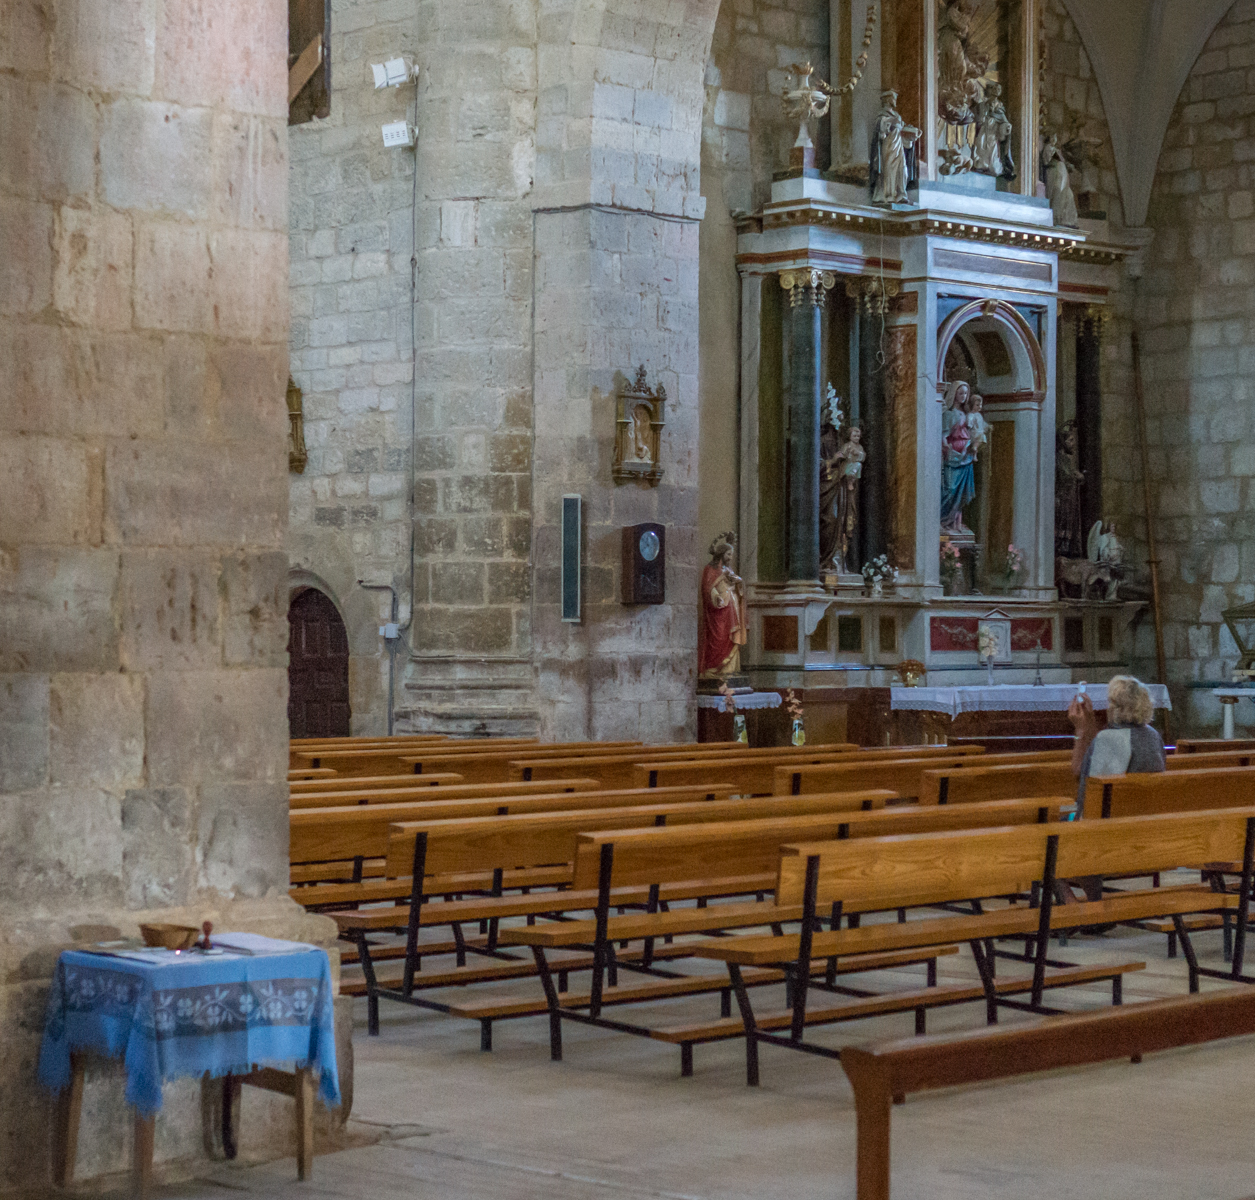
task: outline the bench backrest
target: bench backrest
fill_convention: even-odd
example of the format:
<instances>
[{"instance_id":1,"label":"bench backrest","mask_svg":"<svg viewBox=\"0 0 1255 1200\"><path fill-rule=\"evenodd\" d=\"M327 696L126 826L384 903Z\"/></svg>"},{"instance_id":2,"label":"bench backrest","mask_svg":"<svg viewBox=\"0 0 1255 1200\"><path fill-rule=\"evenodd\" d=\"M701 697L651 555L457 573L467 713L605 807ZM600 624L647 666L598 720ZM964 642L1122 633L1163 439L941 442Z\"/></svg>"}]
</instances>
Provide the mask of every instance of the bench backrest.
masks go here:
<instances>
[{"instance_id":1,"label":"bench backrest","mask_svg":"<svg viewBox=\"0 0 1255 1200\"><path fill-rule=\"evenodd\" d=\"M1175 749L1176 754L1188 754L1206 752L1244 750L1248 751L1255 750L1255 739L1179 739L1176 744Z\"/></svg>"},{"instance_id":2,"label":"bench backrest","mask_svg":"<svg viewBox=\"0 0 1255 1200\"><path fill-rule=\"evenodd\" d=\"M856 838L881 832L978 827L1001 821L1036 823L1044 816L1057 819L1063 801L1014 802L997 807L976 805L953 809L914 810L910 809L765 817L760 819L723 822L701 828L689 826L618 833L584 833L578 840L574 881L575 887L594 887L598 885L603 847L612 846L612 886L633 886L772 873L777 870L779 848L799 834L808 838ZM808 797L797 797L789 802L804 802Z\"/></svg>"},{"instance_id":3,"label":"bench backrest","mask_svg":"<svg viewBox=\"0 0 1255 1200\"><path fill-rule=\"evenodd\" d=\"M1194 771L1182 769L1152 774L1134 774L1115 777L1091 777L1087 782L1084 811L1085 818L1124 817L1255 805L1255 767L1232 767Z\"/></svg>"},{"instance_id":4,"label":"bench backrest","mask_svg":"<svg viewBox=\"0 0 1255 1200\"><path fill-rule=\"evenodd\" d=\"M424 777L416 777L412 784L407 778L402 787L303 792L292 791L290 797L291 810L356 805L381 805L430 801L467 800L529 796L553 796L569 793L598 791L598 781L591 779L563 779L521 784L507 783L441 785L437 790L419 783ZM718 794L719 789L711 789L711 794Z\"/></svg>"},{"instance_id":5,"label":"bench backrest","mask_svg":"<svg viewBox=\"0 0 1255 1200\"><path fill-rule=\"evenodd\" d=\"M993 766L1069 762L1071 751L1055 751L974 756L951 752L943 748L944 754L934 757L911 757L901 756L864 763L837 763L795 768L778 768L772 790L779 794L799 794L811 791L826 791L849 787L883 786L899 792L904 797L919 798L922 773L927 770L985 769ZM875 779L877 770L895 772L878 784L866 781Z\"/></svg>"},{"instance_id":6,"label":"bench backrest","mask_svg":"<svg viewBox=\"0 0 1255 1200\"><path fill-rule=\"evenodd\" d=\"M924 805L964 804L983 801L1056 794L1075 790L1076 782L1069 762L994 766L970 766L940 770L925 770L920 777L919 804Z\"/></svg>"},{"instance_id":7,"label":"bench backrest","mask_svg":"<svg viewBox=\"0 0 1255 1200\"><path fill-rule=\"evenodd\" d=\"M818 746L816 755L808 756L805 748L755 751L749 756L707 759L682 762L637 761L633 769L633 780L639 786L664 786L668 784L695 783L703 778L735 783L742 793L771 794L775 787L775 768L782 766L822 765L831 762L845 766L876 763L887 760L909 761L935 759L951 761L956 755L943 747L929 746L904 750L851 750L831 753ZM980 747L969 747L960 752L965 757L980 757Z\"/></svg>"},{"instance_id":8,"label":"bench backrest","mask_svg":"<svg viewBox=\"0 0 1255 1200\"><path fill-rule=\"evenodd\" d=\"M1247 766L1255 764L1255 749L1247 750L1202 751L1185 754L1171 754L1166 757L1166 766L1168 770L1195 770L1208 768L1232 766Z\"/></svg>"},{"instance_id":9,"label":"bench backrest","mask_svg":"<svg viewBox=\"0 0 1255 1200\"><path fill-rule=\"evenodd\" d=\"M781 851L777 889L777 904L802 904L810 858L817 859L816 904L823 906L839 901L852 911L949 902L1017 893L1045 877L1047 838L1057 838L1055 878L1072 878L1089 875L1146 874L1223 859L1242 859L1249 820L1255 818L1255 808L1202 813L1052 824L1024 827L784 846Z\"/></svg>"},{"instance_id":10,"label":"bench backrest","mask_svg":"<svg viewBox=\"0 0 1255 1200\"><path fill-rule=\"evenodd\" d=\"M753 749L738 743L706 744L698 746L669 747L634 751L618 751L581 759L579 764L580 770L596 774L608 784L623 786L633 785L636 764L646 761L671 763L685 761L697 763L734 757L738 761L752 762L768 754L780 754L782 750L768 751ZM515 755L509 764L509 777L513 779L537 779L569 773L574 765L567 755L551 753L546 746L541 754ZM820 748L823 753L839 754L850 748L843 745Z\"/></svg>"},{"instance_id":11,"label":"bench backrest","mask_svg":"<svg viewBox=\"0 0 1255 1200\"><path fill-rule=\"evenodd\" d=\"M425 836L425 874L438 874L569 863L576 857L576 839L586 831L606 829L618 830L727 821L740 816L763 817L772 801L741 800L642 805L622 808L524 814L453 821L418 821L392 824L388 830L386 876L402 877L412 870L415 841L420 834ZM851 815L848 805L867 803L883 805L891 796L885 793L870 793L865 796L832 798L828 807L841 806L832 816Z\"/></svg>"}]
</instances>

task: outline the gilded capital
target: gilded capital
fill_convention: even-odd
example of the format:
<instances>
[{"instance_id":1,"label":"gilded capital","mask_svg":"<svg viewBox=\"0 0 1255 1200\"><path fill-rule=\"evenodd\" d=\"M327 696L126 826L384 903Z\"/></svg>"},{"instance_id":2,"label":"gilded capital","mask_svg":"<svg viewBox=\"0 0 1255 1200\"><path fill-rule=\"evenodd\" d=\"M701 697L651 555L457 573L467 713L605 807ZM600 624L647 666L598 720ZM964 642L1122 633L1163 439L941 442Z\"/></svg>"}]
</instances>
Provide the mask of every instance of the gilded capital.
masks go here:
<instances>
[{"instance_id":1,"label":"gilded capital","mask_svg":"<svg viewBox=\"0 0 1255 1200\"><path fill-rule=\"evenodd\" d=\"M786 271L780 273L780 283L783 290L788 294L791 307L797 307L806 302L818 307L824 307L827 292L835 286L835 277L834 273L811 268Z\"/></svg>"},{"instance_id":2,"label":"gilded capital","mask_svg":"<svg viewBox=\"0 0 1255 1200\"><path fill-rule=\"evenodd\" d=\"M883 315L888 312L890 301L900 293L900 285L898 281L877 276L868 277L848 277L845 282L845 287L847 296L860 302L868 313Z\"/></svg>"}]
</instances>

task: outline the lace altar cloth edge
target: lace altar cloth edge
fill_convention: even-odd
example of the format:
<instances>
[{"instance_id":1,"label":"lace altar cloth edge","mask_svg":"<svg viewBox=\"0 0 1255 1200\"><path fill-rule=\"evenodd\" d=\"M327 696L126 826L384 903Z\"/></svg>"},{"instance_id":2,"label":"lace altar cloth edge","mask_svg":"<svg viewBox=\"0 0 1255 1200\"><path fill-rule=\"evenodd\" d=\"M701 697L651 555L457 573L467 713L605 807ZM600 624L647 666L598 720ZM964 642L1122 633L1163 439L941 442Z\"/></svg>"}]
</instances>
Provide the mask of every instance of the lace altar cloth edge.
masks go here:
<instances>
[{"instance_id":1,"label":"lace altar cloth edge","mask_svg":"<svg viewBox=\"0 0 1255 1200\"><path fill-rule=\"evenodd\" d=\"M998 685L992 686L891 688L891 710L896 711L930 711L948 714L953 717L965 712L1011 711L1066 711L1077 692L1077 685L1070 684L1052 685ZM1156 709L1172 709L1166 686L1160 684L1146 684ZM1107 709L1107 685L1091 684L1086 687L1094 709L1101 711Z\"/></svg>"}]
</instances>

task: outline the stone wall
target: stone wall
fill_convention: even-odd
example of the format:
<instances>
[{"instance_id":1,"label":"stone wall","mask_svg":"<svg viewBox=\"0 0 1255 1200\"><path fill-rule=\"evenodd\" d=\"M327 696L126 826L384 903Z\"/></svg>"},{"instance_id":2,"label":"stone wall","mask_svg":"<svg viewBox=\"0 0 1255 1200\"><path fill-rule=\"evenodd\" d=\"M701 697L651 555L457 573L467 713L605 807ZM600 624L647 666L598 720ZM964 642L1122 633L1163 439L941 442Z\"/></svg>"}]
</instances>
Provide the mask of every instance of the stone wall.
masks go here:
<instances>
[{"instance_id":1,"label":"stone wall","mask_svg":"<svg viewBox=\"0 0 1255 1200\"><path fill-rule=\"evenodd\" d=\"M6 379L0 391L0 1014L0 1045L7 1067L0 1088L0 1189L46 1186L50 1171L49 1101L33 1080L47 984L59 946L125 932L160 914L323 937L324 920L306 918L287 898L285 617L287 268L286 6L279 0L222 0L214 5L109 4L108 0L5 0L0 14L0 344ZM120 1076L97 1071L88 1085L78 1172L85 1176L123 1168L130 1157ZM173 1087L157 1133L160 1160L203 1154L199 1083Z\"/></svg>"},{"instance_id":2,"label":"stone wall","mask_svg":"<svg viewBox=\"0 0 1255 1200\"><path fill-rule=\"evenodd\" d=\"M1237 2L1209 39L1181 94L1162 151L1148 219L1155 233L1137 296L1165 614L1165 637L1169 674L1182 723L1186 729L1218 729L1219 707L1209 693L1184 690L1188 682L1224 679L1238 654L1220 615L1224 608L1255 599L1255 468L1252 375L1255 364L1255 116L1255 2ZM1109 442L1114 507L1139 527L1140 490L1119 472L1119 460L1133 457L1132 425L1125 421L1129 437ZM1251 723L1251 709L1239 705L1237 720Z\"/></svg>"},{"instance_id":3,"label":"stone wall","mask_svg":"<svg viewBox=\"0 0 1255 1200\"><path fill-rule=\"evenodd\" d=\"M353 733L386 733L388 660L378 626L392 617L388 592L360 589L357 581L394 587L403 621L410 615L410 518L413 358L412 268L415 172L414 151L383 146L381 124L398 119L414 120L414 86L375 91L370 64L413 50L417 39L417 7L378 0L352 4L333 4L330 46L332 93L329 117L290 128L290 264L291 298L290 371L303 391L308 462L303 474L290 476L290 561L295 581L317 585L337 603L349 635Z\"/></svg>"}]
</instances>

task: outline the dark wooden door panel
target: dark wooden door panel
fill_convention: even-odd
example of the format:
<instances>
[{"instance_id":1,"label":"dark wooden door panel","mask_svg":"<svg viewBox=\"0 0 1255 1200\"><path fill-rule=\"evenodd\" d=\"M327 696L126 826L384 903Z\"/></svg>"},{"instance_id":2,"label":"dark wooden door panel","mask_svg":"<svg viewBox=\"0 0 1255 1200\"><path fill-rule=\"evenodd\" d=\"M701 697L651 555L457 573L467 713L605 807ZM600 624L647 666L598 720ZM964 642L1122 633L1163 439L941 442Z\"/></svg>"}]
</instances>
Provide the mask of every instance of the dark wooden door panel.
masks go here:
<instances>
[{"instance_id":1,"label":"dark wooden door panel","mask_svg":"<svg viewBox=\"0 0 1255 1200\"><path fill-rule=\"evenodd\" d=\"M289 720L291 737L349 736L350 731L347 631L333 603L320 591L310 587L292 600L289 610Z\"/></svg>"}]
</instances>

